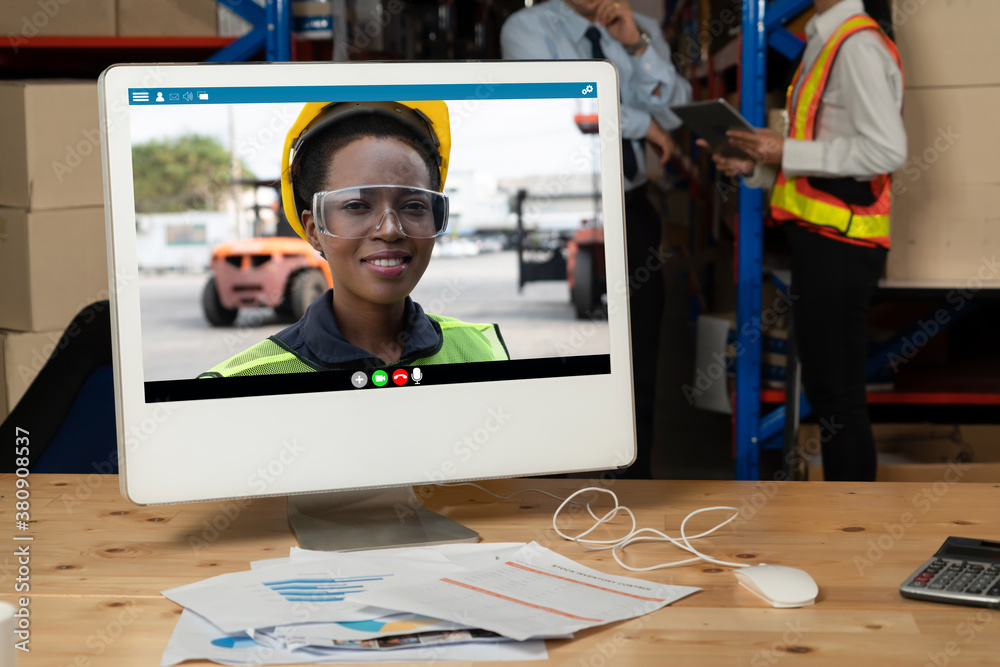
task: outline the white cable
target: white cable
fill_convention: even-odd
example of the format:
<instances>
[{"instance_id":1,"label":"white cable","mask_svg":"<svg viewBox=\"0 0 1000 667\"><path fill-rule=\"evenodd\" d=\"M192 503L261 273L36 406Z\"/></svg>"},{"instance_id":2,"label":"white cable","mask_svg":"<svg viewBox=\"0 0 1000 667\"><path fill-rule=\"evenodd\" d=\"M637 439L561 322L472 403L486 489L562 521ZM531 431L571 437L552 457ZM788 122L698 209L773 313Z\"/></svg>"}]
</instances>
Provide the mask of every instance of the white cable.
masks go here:
<instances>
[{"instance_id":1,"label":"white cable","mask_svg":"<svg viewBox=\"0 0 1000 667\"><path fill-rule=\"evenodd\" d=\"M565 499L540 489L525 489L506 496L497 494L471 482L439 484L439 486L472 486L498 498L509 499L526 492L538 492L562 501L553 516L552 525L555 532L564 539L574 542L587 549L596 550L611 549L615 561L627 571L649 571L701 561L738 568L747 567L748 563L735 563L714 558L698 551L689 541L710 535L739 517L739 508L727 506L717 506L698 509L688 514L681 523L679 540L652 528L637 529L635 516L630 509L620 504L615 493L608 489L597 487L587 487L578 490ZM647 541L668 542L696 557L640 568L627 565L622 559L624 549L633 543ZM595 524L573 537L565 533L556 525L559 515L569 503L584 505ZM587 535L615 518L619 512L629 515L632 527L624 537L607 540L585 539ZM701 513L722 510L733 511L732 517L697 535L687 536L685 528L691 518ZM601 518L596 515L589 502L574 501L575 496L591 491L610 494L614 501L614 507Z\"/></svg>"},{"instance_id":2,"label":"white cable","mask_svg":"<svg viewBox=\"0 0 1000 667\"><path fill-rule=\"evenodd\" d=\"M637 529L634 515L630 509L620 504L616 495L611 490L597 487L587 487L572 494L559 506L553 516L553 528L560 537L575 542L588 549L611 549L615 561L623 568L632 571L646 571L686 564L702 560L716 564L737 567L746 567L747 563L734 563L713 558L697 550L690 544L690 540L706 536L725 526L737 517L739 510L733 507L723 506L704 508L692 512L682 521L680 541L654 529L649 528ZM560 513L573 497L589 491L602 492L611 495L615 506L600 519L595 516L588 502L587 509L596 521L595 525L574 536L566 534L558 527L557 522ZM694 558L659 564L643 568L637 568L626 564L621 557L623 551L628 545L641 541L667 541L684 550L694 554ZM593 540L584 538L601 525L613 519L619 511L627 513L632 521L631 530L623 537L611 540ZM720 510L730 510L734 514L714 527L697 535L691 536L686 535L685 528L688 521L694 516L700 513Z\"/></svg>"},{"instance_id":3,"label":"white cable","mask_svg":"<svg viewBox=\"0 0 1000 667\"><path fill-rule=\"evenodd\" d=\"M477 484L470 482L459 482L457 483L436 483L437 486L447 487L468 486L474 487L488 494L501 499L511 499L517 495L528 492L535 492L540 493L561 501L564 498L540 489L524 489L505 496L493 492Z\"/></svg>"}]
</instances>

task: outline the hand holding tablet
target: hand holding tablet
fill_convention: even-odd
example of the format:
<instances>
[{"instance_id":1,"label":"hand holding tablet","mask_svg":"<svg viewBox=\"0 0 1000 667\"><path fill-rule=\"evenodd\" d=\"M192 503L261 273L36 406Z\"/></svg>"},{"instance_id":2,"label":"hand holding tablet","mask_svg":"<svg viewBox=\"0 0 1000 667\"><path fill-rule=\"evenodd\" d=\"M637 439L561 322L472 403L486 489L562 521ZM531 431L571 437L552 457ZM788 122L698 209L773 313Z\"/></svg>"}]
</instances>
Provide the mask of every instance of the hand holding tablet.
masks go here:
<instances>
[{"instance_id":1,"label":"hand holding tablet","mask_svg":"<svg viewBox=\"0 0 1000 667\"><path fill-rule=\"evenodd\" d=\"M723 99L718 99L671 107L673 111L699 136L698 144L712 150L717 167L729 176L752 173L755 164L780 164L783 151L784 136L765 128L756 128Z\"/></svg>"},{"instance_id":2,"label":"hand holding tablet","mask_svg":"<svg viewBox=\"0 0 1000 667\"><path fill-rule=\"evenodd\" d=\"M754 133L758 130L752 125L735 109L722 98L671 107L672 111L683 120L685 125L706 141L713 151L727 157L736 157L746 159L752 159L750 155L732 145L728 140L727 130L743 130L749 133Z\"/></svg>"}]
</instances>

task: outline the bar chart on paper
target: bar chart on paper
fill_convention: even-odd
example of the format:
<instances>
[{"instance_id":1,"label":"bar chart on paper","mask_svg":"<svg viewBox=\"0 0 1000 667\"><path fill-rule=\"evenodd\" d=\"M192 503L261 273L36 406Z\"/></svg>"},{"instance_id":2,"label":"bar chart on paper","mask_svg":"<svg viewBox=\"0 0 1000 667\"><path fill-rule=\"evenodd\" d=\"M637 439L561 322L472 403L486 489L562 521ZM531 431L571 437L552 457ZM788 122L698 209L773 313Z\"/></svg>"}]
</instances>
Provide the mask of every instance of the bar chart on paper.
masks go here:
<instances>
[{"instance_id":1,"label":"bar chart on paper","mask_svg":"<svg viewBox=\"0 0 1000 667\"><path fill-rule=\"evenodd\" d=\"M366 582L383 581L388 575L372 575L370 576L291 579L263 582L261 584L291 602L343 602L348 594L367 591Z\"/></svg>"},{"instance_id":2,"label":"bar chart on paper","mask_svg":"<svg viewBox=\"0 0 1000 667\"><path fill-rule=\"evenodd\" d=\"M248 628L271 627L308 621L314 623L366 621L385 615L385 610L376 610L354 600L354 596L389 584L395 577L380 568L355 560L344 559L338 567L312 563L291 563L245 572L232 573L162 592L165 596L208 620L225 633L241 632Z\"/></svg>"}]
</instances>

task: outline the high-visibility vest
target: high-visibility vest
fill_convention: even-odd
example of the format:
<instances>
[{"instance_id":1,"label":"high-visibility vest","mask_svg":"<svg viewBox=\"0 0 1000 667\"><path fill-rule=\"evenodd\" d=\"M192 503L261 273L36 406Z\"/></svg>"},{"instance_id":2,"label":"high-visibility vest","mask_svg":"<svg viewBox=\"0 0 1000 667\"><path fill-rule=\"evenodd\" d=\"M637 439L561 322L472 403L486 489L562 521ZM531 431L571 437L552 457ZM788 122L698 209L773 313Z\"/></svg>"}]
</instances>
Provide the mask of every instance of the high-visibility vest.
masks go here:
<instances>
[{"instance_id":1,"label":"high-visibility vest","mask_svg":"<svg viewBox=\"0 0 1000 667\"><path fill-rule=\"evenodd\" d=\"M440 326L442 333L442 344L437 351L424 357L400 360L390 366L409 366L508 360L509 356L496 324L471 324L452 318L435 315L427 315ZM270 337L200 375L199 379L210 378L266 375L311 372L326 370L303 358L274 338Z\"/></svg>"},{"instance_id":2,"label":"high-visibility vest","mask_svg":"<svg viewBox=\"0 0 1000 667\"><path fill-rule=\"evenodd\" d=\"M822 227L821 231L832 236L846 237L888 248L891 189L891 175L882 173L869 182L846 179L787 177L782 169L779 173L770 201L772 218L777 221L799 221ZM820 103L838 52L844 41L853 34L866 30L876 30L902 71L902 64L897 47L868 15L856 15L844 22L828 40L805 78L797 99L793 99L793 92L803 72L801 63L788 90L787 107L790 119L789 139L813 140Z\"/></svg>"}]
</instances>

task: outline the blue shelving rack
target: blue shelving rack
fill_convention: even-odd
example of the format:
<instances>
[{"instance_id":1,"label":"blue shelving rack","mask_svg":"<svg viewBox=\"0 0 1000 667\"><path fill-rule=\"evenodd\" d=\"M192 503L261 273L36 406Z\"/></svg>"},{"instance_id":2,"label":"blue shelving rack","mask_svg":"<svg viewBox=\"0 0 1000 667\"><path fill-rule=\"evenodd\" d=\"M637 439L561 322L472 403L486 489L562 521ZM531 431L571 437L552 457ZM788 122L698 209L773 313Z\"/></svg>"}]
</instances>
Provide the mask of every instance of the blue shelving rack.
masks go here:
<instances>
[{"instance_id":1,"label":"blue shelving rack","mask_svg":"<svg viewBox=\"0 0 1000 667\"><path fill-rule=\"evenodd\" d=\"M777 430L772 423L761 424L761 359L760 338L753 335L753 323L760 320L761 309L764 202L763 190L746 188L741 182L739 205L739 236L737 244L737 339L745 352L736 358L735 447L737 479L748 480L758 479L761 446L764 438ZM803 41L784 28L783 24L809 7L813 0L746 0L743 4L740 84L741 88L741 113L755 126L765 126L766 57L769 46L790 59L796 58L804 46ZM265 8L245 0L215 0L253 25L251 31L209 57L206 62L233 62L247 60L262 49L271 63L291 60L291 0L267 0Z\"/></svg>"},{"instance_id":2,"label":"blue shelving rack","mask_svg":"<svg viewBox=\"0 0 1000 667\"><path fill-rule=\"evenodd\" d=\"M736 478L743 480L758 480L762 437L761 408L761 356L760 335L754 335L754 322L760 322L762 297L764 196L762 190L747 188L741 181L739 197L737 255L737 339L744 351L735 361L736 385L734 406ZM804 42L784 28L783 24L812 5L812 0L746 0L743 4L740 82L741 112L748 121L759 128L765 126L766 57L769 46L792 60L804 49Z\"/></svg>"},{"instance_id":3,"label":"blue shelving rack","mask_svg":"<svg viewBox=\"0 0 1000 667\"><path fill-rule=\"evenodd\" d=\"M283 62L291 60L291 0L267 0L265 8L247 0L215 0L218 4L229 9L248 22L254 27L249 32L206 59L206 62L244 62L263 49L268 62Z\"/></svg>"}]
</instances>

